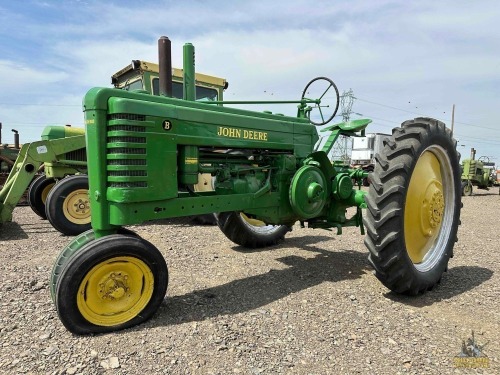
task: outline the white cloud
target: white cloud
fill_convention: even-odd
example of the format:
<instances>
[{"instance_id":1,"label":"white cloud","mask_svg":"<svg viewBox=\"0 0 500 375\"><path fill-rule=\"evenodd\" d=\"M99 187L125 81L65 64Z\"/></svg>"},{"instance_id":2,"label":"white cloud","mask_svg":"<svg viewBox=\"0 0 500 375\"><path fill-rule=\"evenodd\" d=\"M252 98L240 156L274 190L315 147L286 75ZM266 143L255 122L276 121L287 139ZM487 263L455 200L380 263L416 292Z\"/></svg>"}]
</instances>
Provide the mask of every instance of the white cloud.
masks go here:
<instances>
[{"instance_id":1,"label":"white cloud","mask_svg":"<svg viewBox=\"0 0 500 375\"><path fill-rule=\"evenodd\" d=\"M45 85L48 85L66 80L68 76L65 72L48 70L39 70L29 66L6 60L0 60L0 80L2 87L0 94L0 97L10 97L12 92L27 90L37 89Z\"/></svg>"}]
</instances>

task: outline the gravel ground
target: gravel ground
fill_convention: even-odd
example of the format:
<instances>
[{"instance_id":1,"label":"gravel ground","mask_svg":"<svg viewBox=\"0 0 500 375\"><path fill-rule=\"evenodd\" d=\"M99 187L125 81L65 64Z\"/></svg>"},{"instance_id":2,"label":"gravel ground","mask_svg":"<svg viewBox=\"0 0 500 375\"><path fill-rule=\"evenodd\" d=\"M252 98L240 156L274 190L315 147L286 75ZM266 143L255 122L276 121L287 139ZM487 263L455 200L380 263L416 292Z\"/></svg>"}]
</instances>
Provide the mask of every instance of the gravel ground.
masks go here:
<instances>
[{"instance_id":1,"label":"gravel ground","mask_svg":"<svg viewBox=\"0 0 500 375\"><path fill-rule=\"evenodd\" d=\"M136 232L159 248L169 263L170 281L166 299L156 315L147 323L121 332L92 336L75 336L66 331L59 320L49 294L48 277L57 254L71 239L56 232L47 221L42 221L27 207L16 207L13 222L0 227L0 374L63 374L341 374L346 373L397 374L500 373L500 225L500 198L497 188L463 199L462 222L453 260L440 286L422 296L404 297L391 293L375 278L367 261L363 240L356 228L346 228L342 237L328 231L294 228L283 245L259 251L246 251L228 241L215 226L187 226L173 220L133 227ZM491 362L488 369L456 369L453 360L460 352L462 341L470 337L472 332Z\"/></svg>"}]
</instances>

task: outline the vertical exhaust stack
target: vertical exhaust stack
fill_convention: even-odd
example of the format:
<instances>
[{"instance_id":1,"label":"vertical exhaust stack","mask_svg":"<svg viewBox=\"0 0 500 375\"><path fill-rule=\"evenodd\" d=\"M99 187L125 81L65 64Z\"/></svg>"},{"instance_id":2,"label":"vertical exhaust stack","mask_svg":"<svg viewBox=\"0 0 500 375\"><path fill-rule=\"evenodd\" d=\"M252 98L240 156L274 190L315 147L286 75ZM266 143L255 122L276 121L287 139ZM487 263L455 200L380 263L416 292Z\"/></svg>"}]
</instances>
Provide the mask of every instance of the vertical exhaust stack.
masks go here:
<instances>
[{"instance_id":1,"label":"vertical exhaust stack","mask_svg":"<svg viewBox=\"0 0 500 375\"><path fill-rule=\"evenodd\" d=\"M0 121L0 147L2 144L1 140L2 138L2 124Z\"/></svg>"},{"instance_id":2,"label":"vertical exhaust stack","mask_svg":"<svg viewBox=\"0 0 500 375\"><path fill-rule=\"evenodd\" d=\"M199 149L197 146L189 145L181 146L180 153L180 160L182 161L179 166L180 173L179 176L179 180L181 184L194 185L198 183L199 164ZM186 43L183 48L183 99L189 101L195 101L196 97L195 87L194 46L190 43Z\"/></svg>"},{"instance_id":3,"label":"vertical exhaust stack","mask_svg":"<svg viewBox=\"0 0 500 375\"><path fill-rule=\"evenodd\" d=\"M167 36L161 36L158 41L159 63L159 94L165 96L172 97L172 69L171 46L171 42Z\"/></svg>"},{"instance_id":4,"label":"vertical exhaust stack","mask_svg":"<svg viewBox=\"0 0 500 375\"><path fill-rule=\"evenodd\" d=\"M14 145L15 149L20 149L19 136L19 134L17 130L13 129L12 130L14 133Z\"/></svg>"},{"instance_id":5,"label":"vertical exhaust stack","mask_svg":"<svg viewBox=\"0 0 500 375\"><path fill-rule=\"evenodd\" d=\"M194 46L190 43L185 43L183 50L183 100L195 101L196 99L195 72L195 53Z\"/></svg>"}]
</instances>

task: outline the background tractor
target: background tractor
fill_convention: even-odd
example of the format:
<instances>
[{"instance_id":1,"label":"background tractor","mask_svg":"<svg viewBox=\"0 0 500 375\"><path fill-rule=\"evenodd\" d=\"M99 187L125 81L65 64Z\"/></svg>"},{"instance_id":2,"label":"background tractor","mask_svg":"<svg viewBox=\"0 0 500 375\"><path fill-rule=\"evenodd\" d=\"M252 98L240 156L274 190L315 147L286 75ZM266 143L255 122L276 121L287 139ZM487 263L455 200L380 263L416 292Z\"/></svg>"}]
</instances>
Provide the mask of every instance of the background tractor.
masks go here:
<instances>
[{"instance_id":1,"label":"background tractor","mask_svg":"<svg viewBox=\"0 0 500 375\"><path fill-rule=\"evenodd\" d=\"M65 173L77 173L79 169L86 166L86 161L77 160L85 155L81 151L85 144L84 129L80 129L68 127L53 127L49 126L44 129L41 141L27 143L22 146L9 174L0 192L0 224L12 220L12 213L27 188L30 184L42 165L45 165L45 175L35 178L28 192L28 201L34 210L41 210L41 203L50 188L52 179L64 177ZM51 183L44 185L44 180Z\"/></svg>"},{"instance_id":2,"label":"background tractor","mask_svg":"<svg viewBox=\"0 0 500 375\"><path fill-rule=\"evenodd\" d=\"M462 173L461 177L462 183L462 195L469 196L473 194L473 186L475 186L479 189L489 190L489 188L498 184L496 174L495 163L491 162L488 157L480 157L477 161L475 158L475 149L471 148L471 158L463 160L461 165Z\"/></svg>"},{"instance_id":3,"label":"background tractor","mask_svg":"<svg viewBox=\"0 0 500 375\"><path fill-rule=\"evenodd\" d=\"M14 165L20 150L19 138L19 134L17 130L13 129L12 130L14 133L14 144L2 143L2 124L0 121L0 187L3 186L11 170Z\"/></svg>"},{"instance_id":4,"label":"background tractor","mask_svg":"<svg viewBox=\"0 0 500 375\"><path fill-rule=\"evenodd\" d=\"M419 118L405 122L385 140L383 149L377 157L368 193L360 188L366 172L332 164L326 156L339 136L363 135L369 120L329 125L331 148L314 151L319 138L316 125L325 125L334 118L339 104L338 90L333 81L324 77L315 78L307 84L300 99L272 103L297 103L297 114L293 116L246 110L218 105L256 102L195 101L194 47L190 43L184 44L183 99L174 98L171 79L170 41L163 36L159 41L159 95L106 88L93 88L85 95L84 105L92 229L79 235L61 251L51 272L50 289L60 320L69 331L80 334L107 332L130 327L150 318L164 301L168 280L167 265L159 250L152 244L124 227L145 221L202 214L217 213L218 225L227 238L241 246L251 248L269 246L280 242L295 223L312 228L336 229L337 235L350 225L367 234L365 241L375 273L382 283L395 292L415 295L433 288L440 280L447 267L456 240L461 204L459 158L451 132L442 122L428 118ZM198 191L192 189L200 173L211 173L214 190ZM256 221L272 229L267 237L264 232L254 233Z\"/></svg>"}]
</instances>

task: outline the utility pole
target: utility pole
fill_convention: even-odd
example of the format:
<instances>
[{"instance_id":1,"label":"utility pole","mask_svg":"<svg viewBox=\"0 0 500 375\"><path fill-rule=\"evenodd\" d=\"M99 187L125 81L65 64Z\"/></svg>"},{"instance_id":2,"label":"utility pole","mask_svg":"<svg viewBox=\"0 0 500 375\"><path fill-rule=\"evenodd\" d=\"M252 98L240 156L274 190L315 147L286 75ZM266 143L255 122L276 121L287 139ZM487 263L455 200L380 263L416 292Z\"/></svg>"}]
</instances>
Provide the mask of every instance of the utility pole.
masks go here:
<instances>
[{"instance_id":1,"label":"utility pole","mask_svg":"<svg viewBox=\"0 0 500 375\"><path fill-rule=\"evenodd\" d=\"M453 133L454 127L454 122L455 108L455 104L453 104L452 113L451 128L452 133Z\"/></svg>"},{"instance_id":2,"label":"utility pole","mask_svg":"<svg viewBox=\"0 0 500 375\"><path fill-rule=\"evenodd\" d=\"M332 149L330 156L330 159L334 161L340 161L344 164L348 165L350 162L351 141L350 137L343 136L339 136L338 140ZM342 119L343 122L349 122L353 104L354 100L353 89L348 90L343 92L340 98L340 104Z\"/></svg>"}]
</instances>

